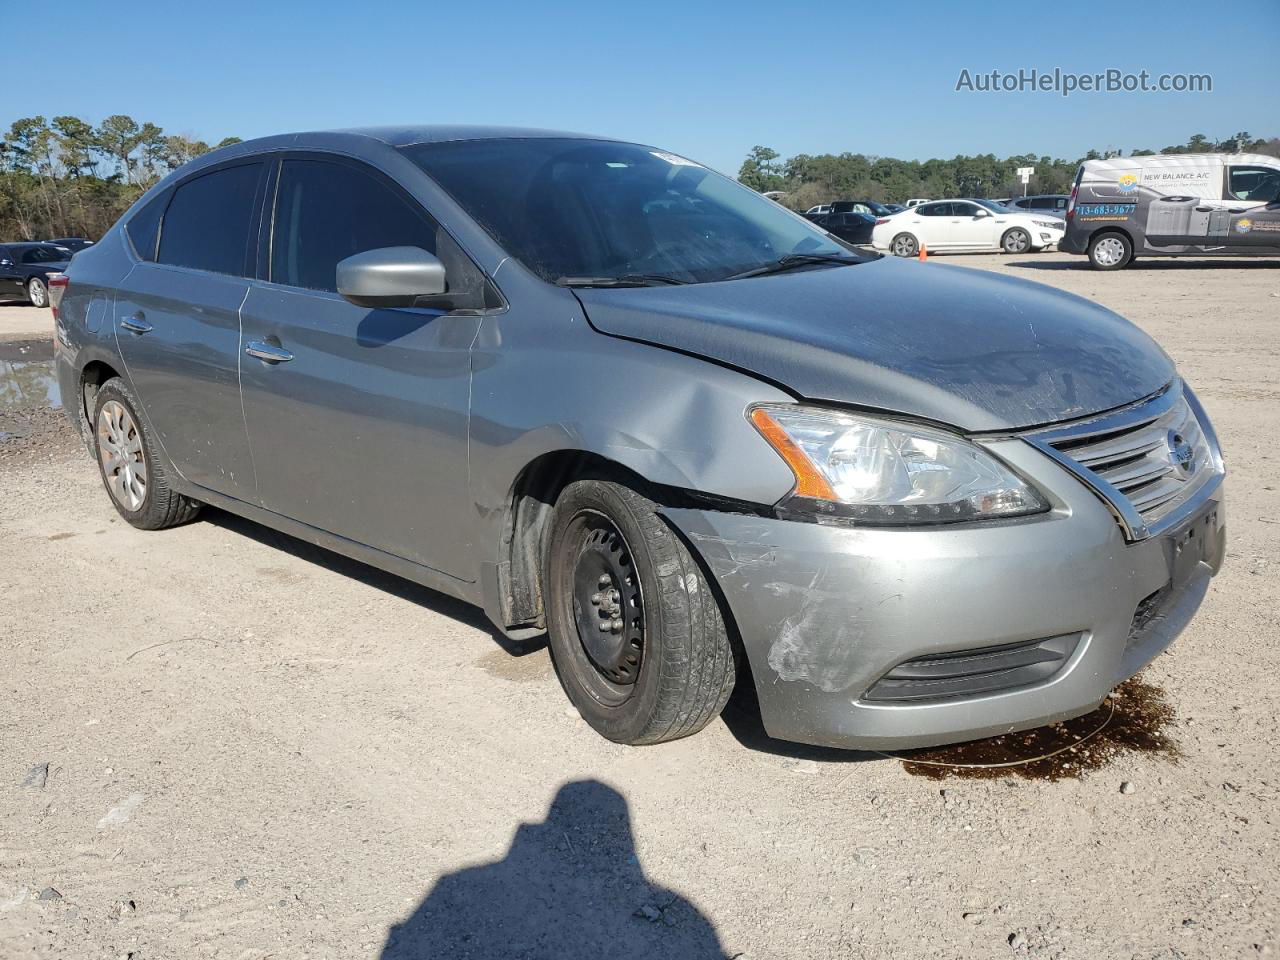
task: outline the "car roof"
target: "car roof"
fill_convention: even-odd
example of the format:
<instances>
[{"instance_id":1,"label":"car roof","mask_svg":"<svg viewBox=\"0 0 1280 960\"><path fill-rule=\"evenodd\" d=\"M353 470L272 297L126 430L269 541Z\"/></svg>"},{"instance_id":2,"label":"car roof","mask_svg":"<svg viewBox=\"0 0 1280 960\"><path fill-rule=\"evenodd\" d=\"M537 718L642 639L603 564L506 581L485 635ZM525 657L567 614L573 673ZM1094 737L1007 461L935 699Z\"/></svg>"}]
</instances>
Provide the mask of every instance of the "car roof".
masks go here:
<instances>
[{"instance_id":1,"label":"car roof","mask_svg":"<svg viewBox=\"0 0 1280 960\"><path fill-rule=\"evenodd\" d=\"M16 241L3 244L6 246L17 248L48 247L58 247L59 245L50 241Z\"/></svg>"},{"instance_id":2,"label":"car roof","mask_svg":"<svg viewBox=\"0 0 1280 960\"><path fill-rule=\"evenodd\" d=\"M276 135L245 141L234 146L241 148L279 147L284 140L298 147L326 145L337 139L349 140L354 138L378 142L395 148L419 144L472 140L561 138L609 140L616 139L571 132L534 128L491 125L391 125L308 131Z\"/></svg>"}]
</instances>

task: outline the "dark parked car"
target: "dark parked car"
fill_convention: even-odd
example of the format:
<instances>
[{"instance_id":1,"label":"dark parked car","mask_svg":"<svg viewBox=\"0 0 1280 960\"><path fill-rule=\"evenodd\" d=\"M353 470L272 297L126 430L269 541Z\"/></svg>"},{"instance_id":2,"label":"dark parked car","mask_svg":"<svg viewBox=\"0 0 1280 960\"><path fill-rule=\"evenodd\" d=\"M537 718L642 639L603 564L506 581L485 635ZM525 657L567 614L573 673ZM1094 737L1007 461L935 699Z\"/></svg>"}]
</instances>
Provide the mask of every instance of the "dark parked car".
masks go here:
<instances>
[{"instance_id":1,"label":"dark parked car","mask_svg":"<svg viewBox=\"0 0 1280 960\"><path fill-rule=\"evenodd\" d=\"M71 237L57 238L46 242L64 247L74 253L93 245L94 241L85 238Z\"/></svg>"},{"instance_id":2,"label":"dark parked car","mask_svg":"<svg viewBox=\"0 0 1280 960\"><path fill-rule=\"evenodd\" d=\"M868 213L854 212L832 212L820 214L804 214L805 217L828 232L851 244L870 244L872 232L876 223L876 217Z\"/></svg>"},{"instance_id":3,"label":"dark parked car","mask_svg":"<svg viewBox=\"0 0 1280 960\"><path fill-rule=\"evenodd\" d=\"M888 205L868 200L848 200L844 201L836 201L831 204L831 213L845 213L852 212L868 214L874 218L888 215L893 212Z\"/></svg>"},{"instance_id":4,"label":"dark parked car","mask_svg":"<svg viewBox=\"0 0 1280 960\"><path fill-rule=\"evenodd\" d=\"M25 298L38 307L49 306L49 275L64 271L70 259L70 252L65 248L49 243L0 243L0 297L9 296Z\"/></svg>"},{"instance_id":5,"label":"dark parked car","mask_svg":"<svg viewBox=\"0 0 1280 960\"><path fill-rule=\"evenodd\" d=\"M1204 598L1224 551L1223 463L1209 419L1169 357L1139 328L1091 301L1014 277L853 252L833 237L753 191L684 157L650 146L537 130L413 127L276 136L211 151L151 188L99 242L74 257L57 311L57 371L68 414L86 439L113 507L135 528L170 528L212 504L474 603L509 637L547 635L558 678L575 708L604 737L635 745L695 733L719 714L736 682L754 683L766 731L783 739L885 750L1007 733L1086 713L1173 642ZM151 571L145 547L102 546L111 589ZM397 654L416 669L453 670L424 637L406 637ZM513 712L494 736L518 741L521 718Z\"/></svg>"}]
</instances>

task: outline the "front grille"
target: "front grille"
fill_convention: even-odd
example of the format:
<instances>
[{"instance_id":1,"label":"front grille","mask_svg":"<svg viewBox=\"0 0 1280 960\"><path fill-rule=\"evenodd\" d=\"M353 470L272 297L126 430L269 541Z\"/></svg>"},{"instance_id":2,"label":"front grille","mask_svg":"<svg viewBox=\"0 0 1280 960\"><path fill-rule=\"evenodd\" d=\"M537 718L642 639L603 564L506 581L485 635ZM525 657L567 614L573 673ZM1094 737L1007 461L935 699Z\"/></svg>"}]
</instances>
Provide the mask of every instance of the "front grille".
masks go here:
<instances>
[{"instance_id":1,"label":"front grille","mask_svg":"<svg viewBox=\"0 0 1280 960\"><path fill-rule=\"evenodd\" d=\"M1079 643L1080 634L1069 634L1049 638L926 656L901 663L878 680L863 696L864 701L887 702L916 701L981 695L1023 687L1046 680L1055 674L1067 662Z\"/></svg>"},{"instance_id":2,"label":"front grille","mask_svg":"<svg viewBox=\"0 0 1280 960\"><path fill-rule=\"evenodd\" d=\"M1162 522L1221 472L1216 451L1179 385L1147 404L1076 426L1042 431L1027 438L1037 445L1058 455L1057 459L1076 469L1120 514L1133 540L1157 531Z\"/></svg>"}]
</instances>

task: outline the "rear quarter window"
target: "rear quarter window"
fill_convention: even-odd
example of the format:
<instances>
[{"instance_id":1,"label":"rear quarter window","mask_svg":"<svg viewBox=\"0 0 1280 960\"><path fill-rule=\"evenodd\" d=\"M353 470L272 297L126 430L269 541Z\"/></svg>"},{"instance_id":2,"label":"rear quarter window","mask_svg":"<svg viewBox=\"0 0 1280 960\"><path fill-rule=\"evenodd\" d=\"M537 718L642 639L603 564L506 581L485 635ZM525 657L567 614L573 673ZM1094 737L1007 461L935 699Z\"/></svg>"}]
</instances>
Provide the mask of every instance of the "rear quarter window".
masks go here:
<instances>
[{"instance_id":1,"label":"rear quarter window","mask_svg":"<svg viewBox=\"0 0 1280 960\"><path fill-rule=\"evenodd\" d=\"M154 261L156 257L156 250L159 233L160 219L170 198L170 192L166 191L150 201L127 222L125 229L134 248L139 257L148 261Z\"/></svg>"}]
</instances>

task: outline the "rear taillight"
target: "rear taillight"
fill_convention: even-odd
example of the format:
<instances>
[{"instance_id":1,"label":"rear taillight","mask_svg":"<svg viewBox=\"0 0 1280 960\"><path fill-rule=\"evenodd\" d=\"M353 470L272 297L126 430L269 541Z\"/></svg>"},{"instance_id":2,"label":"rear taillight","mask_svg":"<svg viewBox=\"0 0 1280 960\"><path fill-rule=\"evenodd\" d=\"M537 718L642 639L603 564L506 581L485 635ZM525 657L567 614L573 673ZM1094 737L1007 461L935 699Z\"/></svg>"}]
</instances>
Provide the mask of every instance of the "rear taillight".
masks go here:
<instances>
[{"instance_id":1,"label":"rear taillight","mask_svg":"<svg viewBox=\"0 0 1280 960\"><path fill-rule=\"evenodd\" d=\"M1078 192L1078 185L1074 185L1069 198L1065 215L1065 220L1072 221Z\"/></svg>"},{"instance_id":2,"label":"rear taillight","mask_svg":"<svg viewBox=\"0 0 1280 960\"><path fill-rule=\"evenodd\" d=\"M55 320L58 319L60 303L66 290L69 280L65 274L58 273L47 276L46 285L49 293L50 305Z\"/></svg>"},{"instance_id":3,"label":"rear taillight","mask_svg":"<svg viewBox=\"0 0 1280 960\"><path fill-rule=\"evenodd\" d=\"M889 222L888 218L881 217L876 219L875 225L881 225Z\"/></svg>"}]
</instances>

